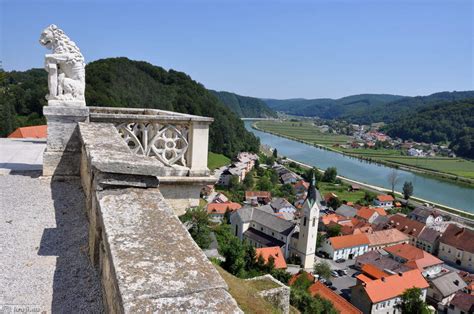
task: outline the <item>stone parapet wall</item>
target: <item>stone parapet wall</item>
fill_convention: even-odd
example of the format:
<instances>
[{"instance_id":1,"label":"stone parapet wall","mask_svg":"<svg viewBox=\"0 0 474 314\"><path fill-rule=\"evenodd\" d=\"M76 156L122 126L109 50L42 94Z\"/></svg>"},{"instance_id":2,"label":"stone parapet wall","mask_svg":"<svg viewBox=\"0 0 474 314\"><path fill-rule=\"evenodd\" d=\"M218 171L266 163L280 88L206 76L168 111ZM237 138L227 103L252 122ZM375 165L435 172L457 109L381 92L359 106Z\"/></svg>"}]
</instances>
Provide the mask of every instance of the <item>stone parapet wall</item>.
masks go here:
<instances>
[{"instance_id":1,"label":"stone parapet wall","mask_svg":"<svg viewBox=\"0 0 474 314\"><path fill-rule=\"evenodd\" d=\"M227 286L216 270L190 236L161 192L158 178L162 176L172 178L177 175L171 167L158 166L156 162L151 166L147 157L132 155L112 124L96 123L79 123L79 131L82 144L81 165L80 169L82 185L86 196L86 211L90 223L89 236L89 255L93 264L100 270L104 302L107 312L114 313L170 312L210 312L237 313L242 312L227 290Z\"/></svg>"},{"instance_id":2,"label":"stone parapet wall","mask_svg":"<svg viewBox=\"0 0 474 314\"><path fill-rule=\"evenodd\" d=\"M258 292L259 297L260 296L272 304L277 308L285 314L289 314L290 304L290 288L279 281L269 274L265 275L248 279L249 281L256 280L260 280L264 279L272 281L281 287L265 290Z\"/></svg>"}]
</instances>

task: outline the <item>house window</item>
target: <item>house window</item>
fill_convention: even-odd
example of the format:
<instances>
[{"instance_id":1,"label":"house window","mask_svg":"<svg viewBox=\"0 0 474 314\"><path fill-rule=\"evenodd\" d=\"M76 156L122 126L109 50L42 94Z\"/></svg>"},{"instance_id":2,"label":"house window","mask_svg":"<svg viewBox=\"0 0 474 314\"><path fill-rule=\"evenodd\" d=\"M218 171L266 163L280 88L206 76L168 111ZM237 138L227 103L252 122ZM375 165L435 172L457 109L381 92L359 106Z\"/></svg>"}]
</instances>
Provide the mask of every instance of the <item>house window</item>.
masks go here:
<instances>
[{"instance_id":1,"label":"house window","mask_svg":"<svg viewBox=\"0 0 474 314\"><path fill-rule=\"evenodd\" d=\"M274 232L272 232L272 236L274 236Z\"/></svg>"},{"instance_id":2,"label":"house window","mask_svg":"<svg viewBox=\"0 0 474 314\"><path fill-rule=\"evenodd\" d=\"M261 227L261 231L263 231L263 227Z\"/></svg>"},{"instance_id":3,"label":"house window","mask_svg":"<svg viewBox=\"0 0 474 314\"><path fill-rule=\"evenodd\" d=\"M307 219L308 218L304 217L303 225L306 226Z\"/></svg>"},{"instance_id":4,"label":"house window","mask_svg":"<svg viewBox=\"0 0 474 314\"><path fill-rule=\"evenodd\" d=\"M313 218L313 225L311 226L315 227L316 222L316 218Z\"/></svg>"}]
</instances>

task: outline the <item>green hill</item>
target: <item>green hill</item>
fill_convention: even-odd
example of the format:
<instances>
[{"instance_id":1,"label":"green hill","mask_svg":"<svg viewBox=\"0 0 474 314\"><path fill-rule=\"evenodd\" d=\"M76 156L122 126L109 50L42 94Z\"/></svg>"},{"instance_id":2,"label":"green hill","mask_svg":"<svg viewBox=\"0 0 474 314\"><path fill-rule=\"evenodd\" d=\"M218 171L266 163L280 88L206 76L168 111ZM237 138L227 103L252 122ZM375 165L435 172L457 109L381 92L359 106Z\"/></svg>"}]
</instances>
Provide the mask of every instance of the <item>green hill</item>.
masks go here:
<instances>
[{"instance_id":1,"label":"green hill","mask_svg":"<svg viewBox=\"0 0 474 314\"><path fill-rule=\"evenodd\" d=\"M212 117L216 120L210 126L210 150L233 158L239 151L257 151L259 147L259 140L252 134L246 130L243 123L238 116L225 106L207 89L184 73L172 70L167 71L160 67L152 65L146 62L134 61L124 58L110 58L92 62L86 66L86 101L88 106L133 107L140 108L154 108ZM0 87L0 120L0 136L6 136L17 127L27 124L37 124L43 122L42 113L42 108L46 103L44 97L47 92L47 73L39 68L23 72L5 72Z\"/></svg>"},{"instance_id":2,"label":"green hill","mask_svg":"<svg viewBox=\"0 0 474 314\"><path fill-rule=\"evenodd\" d=\"M240 117L245 118L274 118L277 116L275 112L267 106L267 104L260 99L252 97L237 95L238 94L222 91L210 91L224 104L228 107Z\"/></svg>"},{"instance_id":3,"label":"green hill","mask_svg":"<svg viewBox=\"0 0 474 314\"><path fill-rule=\"evenodd\" d=\"M271 109L284 112L289 114L305 116L317 116L326 119L330 119L339 118L352 112L366 112L384 104L403 98L403 96L380 94L360 94L337 99L322 98L320 99L294 99L282 100L268 99L264 100Z\"/></svg>"},{"instance_id":4,"label":"green hill","mask_svg":"<svg viewBox=\"0 0 474 314\"><path fill-rule=\"evenodd\" d=\"M264 100L270 108L290 114L304 116L315 116L326 119L343 119L354 123L365 124L369 124L375 122L384 122L388 123L397 121L408 112L416 112L416 110L442 103L466 100L474 97L474 91L463 91L461 92L441 92L426 96L409 97L403 96L380 94L366 94L350 96L338 99L298 99L278 100L270 99Z\"/></svg>"},{"instance_id":5,"label":"green hill","mask_svg":"<svg viewBox=\"0 0 474 314\"><path fill-rule=\"evenodd\" d=\"M412 111L401 116L402 117L384 128L390 136L430 143L451 143L451 147L458 155L470 158L474 158L474 98L461 101L450 101L428 106L424 106L414 112Z\"/></svg>"}]
</instances>

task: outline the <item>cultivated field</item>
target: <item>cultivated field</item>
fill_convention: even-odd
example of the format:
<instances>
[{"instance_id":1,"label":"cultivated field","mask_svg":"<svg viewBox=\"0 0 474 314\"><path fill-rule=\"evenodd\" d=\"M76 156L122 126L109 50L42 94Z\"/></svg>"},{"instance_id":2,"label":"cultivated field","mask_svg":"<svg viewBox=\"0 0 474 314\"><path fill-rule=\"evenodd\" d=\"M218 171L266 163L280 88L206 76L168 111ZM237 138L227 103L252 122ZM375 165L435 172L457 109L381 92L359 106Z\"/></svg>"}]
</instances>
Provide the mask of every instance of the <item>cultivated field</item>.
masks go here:
<instances>
[{"instance_id":1,"label":"cultivated field","mask_svg":"<svg viewBox=\"0 0 474 314\"><path fill-rule=\"evenodd\" d=\"M393 164L444 173L466 178L474 179L474 162L459 158L435 157L430 158L424 157L410 157L402 154L401 150L389 149L367 149L363 148L351 149L346 149L332 146L335 144L346 144L352 141L352 137L344 135L338 135L323 133L311 123L307 122L275 121L259 121L256 126L263 130L293 138L325 146L334 150L366 159Z\"/></svg>"}]
</instances>

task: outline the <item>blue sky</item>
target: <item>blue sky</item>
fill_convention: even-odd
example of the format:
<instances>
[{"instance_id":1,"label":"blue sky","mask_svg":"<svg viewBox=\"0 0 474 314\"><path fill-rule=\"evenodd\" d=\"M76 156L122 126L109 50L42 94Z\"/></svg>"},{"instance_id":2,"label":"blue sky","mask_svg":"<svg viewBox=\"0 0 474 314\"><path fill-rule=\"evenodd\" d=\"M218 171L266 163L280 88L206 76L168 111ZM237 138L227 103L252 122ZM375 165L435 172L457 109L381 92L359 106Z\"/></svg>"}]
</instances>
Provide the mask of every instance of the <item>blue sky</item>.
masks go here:
<instances>
[{"instance_id":1,"label":"blue sky","mask_svg":"<svg viewBox=\"0 0 474 314\"><path fill-rule=\"evenodd\" d=\"M388 93L406 95L424 95L439 91L474 89L473 25L474 13L473 0L429 0L278 1L219 0L169 1L45 1L0 0L1 49L0 56L5 70L22 70L42 66L45 49L38 44L38 38L43 28L52 23L57 24L76 42L89 62L102 58L122 56L185 72L208 88L229 91L251 96L273 98L332 98L361 93Z\"/></svg>"}]
</instances>

